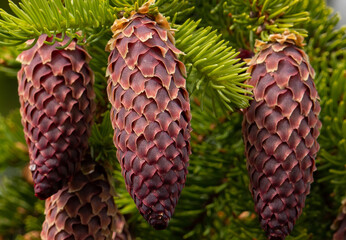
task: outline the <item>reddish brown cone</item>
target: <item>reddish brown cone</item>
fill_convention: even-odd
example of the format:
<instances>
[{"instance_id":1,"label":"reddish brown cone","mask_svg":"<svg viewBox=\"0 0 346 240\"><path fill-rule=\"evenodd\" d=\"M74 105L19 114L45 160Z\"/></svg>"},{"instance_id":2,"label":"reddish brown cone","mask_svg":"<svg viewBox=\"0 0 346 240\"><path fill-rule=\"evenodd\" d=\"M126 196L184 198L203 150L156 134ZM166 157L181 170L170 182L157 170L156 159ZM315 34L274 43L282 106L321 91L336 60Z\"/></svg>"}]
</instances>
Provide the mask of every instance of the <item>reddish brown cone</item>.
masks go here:
<instances>
[{"instance_id":1,"label":"reddish brown cone","mask_svg":"<svg viewBox=\"0 0 346 240\"><path fill-rule=\"evenodd\" d=\"M260 52L251 60L249 71L252 77L247 83L253 86L254 100L252 100L248 109L244 110L243 133L245 144L245 150L250 180L250 187L255 203L255 209L259 216L262 228L266 231L269 239L284 239L291 231L304 206L306 197L310 190L310 185L313 181L313 172L315 168L315 158L320 146L316 140L319 134L320 122L318 118L320 107L318 96L313 80L314 72L304 51L295 46L301 39L291 34L271 36L272 43L264 44Z\"/></svg>"},{"instance_id":2,"label":"reddish brown cone","mask_svg":"<svg viewBox=\"0 0 346 240\"><path fill-rule=\"evenodd\" d=\"M105 169L101 166L91 162L84 161L82 168L79 172L74 175L70 182L55 194L46 200L46 205L45 210L46 218L42 227L41 240L99 240L112 239L113 234L116 230L116 208L113 197L114 196L112 188L108 181L108 178Z\"/></svg>"},{"instance_id":3,"label":"reddish brown cone","mask_svg":"<svg viewBox=\"0 0 346 240\"><path fill-rule=\"evenodd\" d=\"M172 215L185 182L190 151L190 109L188 93L185 88L185 68L176 55L181 53L173 44L174 40L170 32L160 27L158 23L143 15L135 14L129 21L123 20L115 24L114 30L115 34L108 47L112 51L109 57L109 63L107 71L109 76L108 91L108 98L112 105L111 116L112 124L115 131L114 142L117 149L117 156L122 168L122 172L128 190L135 202L137 207L146 220L156 229L165 229ZM124 23L126 28L117 29Z\"/></svg>"},{"instance_id":4,"label":"reddish brown cone","mask_svg":"<svg viewBox=\"0 0 346 240\"><path fill-rule=\"evenodd\" d=\"M26 139L29 149L30 167L35 185L35 193L38 198L44 199L57 192L70 177L78 170L82 156L88 145L88 138L92 121L92 114L94 93L92 88L93 80L93 74L88 65L89 56L74 40L63 50L55 49L64 45L70 40L66 36L62 43L57 42L52 45L47 44L43 41L52 41L52 38L46 35L42 35L31 49L24 51L17 58L22 63L22 67L18 74L18 90L21 106L20 110Z\"/></svg>"}]
</instances>

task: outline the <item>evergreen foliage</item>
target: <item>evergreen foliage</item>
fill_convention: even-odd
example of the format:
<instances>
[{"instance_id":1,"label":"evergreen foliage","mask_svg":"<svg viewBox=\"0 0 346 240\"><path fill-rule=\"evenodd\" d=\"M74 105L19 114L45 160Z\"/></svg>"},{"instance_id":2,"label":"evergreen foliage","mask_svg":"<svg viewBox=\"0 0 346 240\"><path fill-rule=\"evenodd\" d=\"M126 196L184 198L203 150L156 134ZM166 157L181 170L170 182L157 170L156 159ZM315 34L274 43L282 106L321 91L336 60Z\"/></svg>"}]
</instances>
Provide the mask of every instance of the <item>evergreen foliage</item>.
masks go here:
<instances>
[{"instance_id":1,"label":"evergreen foliage","mask_svg":"<svg viewBox=\"0 0 346 240\"><path fill-rule=\"evenodd\" d=\"M334 14L332 9L326 6L322 0L310 3L315 10L311 15L311 25L307 27L310 37L306 47L310 56L311 62L316 72L316 83L321 99L321 120L323 124L321 131L320 141L321 147L317 164L318 170L317 180L323 187L329 189L324 191L324 199L329 208L333 209L334 215L342 200L346 198L345 186L346 182L346 169L345 165L346 143L346 116L345 107L346 77L346 25L336 30L336 26L340 18L338 14Z\"/></svg>"},{"instance_id":2,"label":"evergreen foliage","mask_svg":"<svg viewBox=\"0 0 346 240\"><path fill-rule=\"evenodd\" d=\"M20 67L20 63L15 60L17 55L19 54L19 51L16 49L14 48L2 47L0 49L0 71L10 77L15 77L17 74L17 69L21 68Z\"/></svg>"},{"instance_id":3,"label":"evergreen foliage","mask_svg":"<svg viewBox=\"0 0 346 240\"><path fill-rule=\"evenodd\" d=\"M252 98L246 95L252 93L245 89L251 87L244 84L244 81L249 78L249 74L245 73L246 68L242 66L246 63L239 63L240 59L236 59L237 53L232 48L228 46L228 42L224 42L221 35L216 35L216 30L213 32L211 27L197 29L198 22L187 20L185 23L177 28L176 41L176 46L186 53L182 59L186 63L191 63L192 69L188 72L196 71L194 78L197 81L193 83L192 91L195 89L202 90L202 101L205 95L211 95L211 99L219 99L222 105L232 112L234 107L243 108L248 107L248 100ZM211 89L213 91L206 91Z\"/></svg>"},{"instance_id":4,"label":"evergreen foliage","mask_svg":"<svg viewBox=\"0 0 346 240\"><path fill-rule=\"evenodd\" d=\"M44 218L43 214L44 208L44 202L37 199L34 195L32 182L31 184L29 174L26 170L29 159L27 149L24 138L23 132L21 128L20 117L19 111L14 111L6 118L0 117L0 151L3 153L0 157L0 235L5 239L15 239L15 237L31 231L40 230Z\"/></svg>"},{"instance_id":5,"label":"evergreen foliage","mask_svg":"<svg viewBox=\"0 0 346 240\"><path fill-rule=\"evenodd\" d=\"M77 38L79 45L85 41L88 42L100 36L109 29L115 16L111 12L112 8L108 1L88 0L67 0L63 2L60 0L52 0L48 1L38 0L33 1L23 0L18 6L9 0L9 4L16 17L2 10L0 14L2 18L0 22L1 29L0 34L3 40L0 44L7 45L15 45L23 43L29 39L38 38L43 32L50 36L53 34L56 41L62 41L64 37L58 38L55 34L60 33L66 34L72 38ZM31 47L36 43L34 42L30 47ZM76 32L81 31L81 34Z\"/></svg>"},{"instance_id":6,"label":"evergreen foliage","mask_svg":"<svg viewBox=\"0 0 346 240\"><path fill-rule=\"evenodd\" d=\"M112 140L113 132L109 118L109 107L106 92L107 80L105 76L108 54L104 49L111 36L110 28L115 19L127 14L143 4L145 0L47 0L23 0L19 5L9 2L14 15L0 9L0 44L4 45L0 54L0 72L14 76L20 66L14 59L27 40L36 38L44 32L48 35L62 33L77 38L80 44L84 44L92 58L90 64L95 74L96 112L92 135L89 141L91 156L108 167L112 174L117 195L115 201L121 213L125 215L132 234L138 239L233 239L246 240L250 239L265 240L264 235L254 211L252 198L249 191L241 129L242 113L238 110L246 107L251 96L247 85L243 83L248 77L247 67L237 56L241 48L254 51L253 46L256 39L266 40L271 33L278 33L288 29L306 36L305 49L316 72L315 82L321 99L321 120L323 125L319 140L321 149L318 155L315 179L302 214L288 240L301 240L310 239L319 240L332 239L333 232L330 227L337 215L341 201L346 198L345 188L346 180L346 27L334 28L340 19L326 4L324 0L245 0L216 0L204 1L182 0L158 0L151 7L152 11L160 12L168 18L175 33L176 46L186 54L179 59L187 65L187 85L191 98L192 122L192 152L186 186L179 201L168 230L158 232L151 228L140 215L126 189ZM24 239L25 234L40 231L45 203L34 198L32 185L23 172L29 162L18 110L5 117L0 118L0 239Z\"/></svg>"}]
</instances>

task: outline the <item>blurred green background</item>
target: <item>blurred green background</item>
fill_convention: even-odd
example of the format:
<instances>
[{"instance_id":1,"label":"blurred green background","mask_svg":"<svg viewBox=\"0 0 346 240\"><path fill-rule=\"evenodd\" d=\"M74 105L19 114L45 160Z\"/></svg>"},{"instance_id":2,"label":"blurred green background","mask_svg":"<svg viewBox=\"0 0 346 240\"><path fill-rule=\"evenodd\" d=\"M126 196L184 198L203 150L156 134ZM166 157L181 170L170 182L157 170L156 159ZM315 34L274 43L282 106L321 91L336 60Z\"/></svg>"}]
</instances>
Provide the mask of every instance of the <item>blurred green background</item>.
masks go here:
<instances>
[{"instance_id":1,"label":"blurred green background","mask_svg":"<svg viewBox=\"0 0 346 240\"><path fill-rule=\"evenodd\" d=\"M19 107L19 103L17 93L17 80L15 76L9 76L3 73L0 73L0 115L5 115L12 109Z\"/></svg>"},{"instance_id":2,"label":"blurred green background","mask_svg":"<svg viewBox=\"0 0 346 240\"><path fill-rule=\"evenodd\" d=\"M0 115L5 115L11 110L17 107L19 107L19 104L17 92L17 81L16 77L12 74L8 74L1 72L0 73ZM9 9L8 1L4 0L0 0L0 8L5 9L7 12ZM20 0L13 0L13 2L17 2Z\"/></svg>"}]
</instances>

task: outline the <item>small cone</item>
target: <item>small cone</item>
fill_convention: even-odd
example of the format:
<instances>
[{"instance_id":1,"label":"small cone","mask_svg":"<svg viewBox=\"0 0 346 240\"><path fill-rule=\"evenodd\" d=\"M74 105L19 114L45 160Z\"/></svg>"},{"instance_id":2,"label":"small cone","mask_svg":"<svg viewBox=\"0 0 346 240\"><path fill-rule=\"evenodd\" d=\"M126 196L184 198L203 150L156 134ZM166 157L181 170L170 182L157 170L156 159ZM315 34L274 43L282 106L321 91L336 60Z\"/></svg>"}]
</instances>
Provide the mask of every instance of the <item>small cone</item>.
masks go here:
<instances>
[{"instance_id":1,"label":"small cone","mask_svg":"<svg viewBox=\"0 0 346 240\"><path fill-rule=\"evenodd\" d=\"M144 15L134 14L129 21L122 19L116 21L113 29L115 33L114 38L110 40L107 48L111 50L107 72L109 77L108 86L108 98L112 105L111 114L111 119L114 130L114 143L117 148L117 157L121 165L127 189L140 212L149 223L156 229L163 229L167 227L169 221L172 216L179 197L185 183L190 151L190 121L191 117L188 93L185 88L185 66L177 59L177 54L182 53L173 45L174 39L170 32L160 26L154 21Z\"/></svg>"},{"instance_id":2,"label":"small cone","mask_svg":"<svg viewBox=\"0 0 346 240\"><path fill-rule=\"evenodd\" d=\"M71 180L70 182L55 194L46 200L45 212L46 218L43 224L41 235L42 240L53 240L57 239L66 240L99 240L112 239L113 232L116 232L116 214L117 210L114 201L112 187L109 183L105 169L101 166L89 161L84 161L82 168Z\"/></svg>"},{"instance_id":3,"label":"small cone","mask_svg":"<svg viewBox=\"0 0 346 240\"><path fill-rule=\"evenodd\" d=\"M93 74L88 65L89 55L73 40L63 51L56 48L65 45L69 40L68 36L61 42L56 42L52 45L48 45L44 41L52 41L52 38L42 34L38 39L37 43L30 49L23 52L17 58L22 63L22 67L18 74L18 90L21 107L20 109L26 141L29 148L30 168L35 186L35 193L38 198L45 199L58 191L79 168L81 159L88 145L88 139L91 129L94 93L92 88L93 82Z\"/></svg>"},{"instance_id":4,"label":"small cone","mask_svg":"<svg viewBox=\"0 0 346 240\"><path fill-rule=\"evenodd\" d=\"M295 46L302 40L294 35L285 33L284 35L273 35L269 44L260 44L263 49L251 60L249 71L252 77L247 83L253 86L254 99L250 103L249 108L244 110L243 133L245 144L245 151L247 159L247 166L250 178L250 188L255 204L255 209L259 216L262 228L266 231L269 239L284 239L292 230L297 218L301 215L305 202L306 197L310 190L310 185L313 181L313 171L315 171L315 158L319 148L317 140L321 123L318 119L320 108L317 92L313 81L314 72L304 51Z\"/></svg>"}]
</instances>

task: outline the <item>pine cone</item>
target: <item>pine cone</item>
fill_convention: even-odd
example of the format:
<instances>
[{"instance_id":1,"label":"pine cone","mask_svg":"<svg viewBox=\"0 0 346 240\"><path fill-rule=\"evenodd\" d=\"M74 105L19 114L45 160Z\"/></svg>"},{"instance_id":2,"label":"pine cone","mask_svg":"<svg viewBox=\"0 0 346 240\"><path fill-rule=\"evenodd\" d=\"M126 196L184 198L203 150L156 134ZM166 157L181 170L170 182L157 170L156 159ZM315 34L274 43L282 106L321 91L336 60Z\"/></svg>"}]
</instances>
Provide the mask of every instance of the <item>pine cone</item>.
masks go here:
<instances>
[{"instance_id":1,"label":"pine cone","mask_svg":"<svg viewBox=\"0 0 346 240\"><path fill-rule=\"evenodd\" d=\"M313 81L314 71L310 65L307 55L294 44L300 40L291 41L293 34L285 36L275 35L270 39L274 42L264 45L259 53L251 60L249 71L252 77L247 83L253 86L254 100L252 100L248 109L244 110L243 133L245 144L245 151L247 159L247 166L250 178L250 187L255 203L255 209L259 216L262 228L266 231L269 239L284 239L292 230L296 220L300 215L305 204L306 197L310 190L310 185L313 181L313 173L315 169L315 158L320 146L316 141L321 123L318 119L320 108L317 92Z\"/></svg>"},{"instance_id":2,"label":"pine cone","mask_svg":"<svg viewBox=\"0 0 346 240\"><path fill-rule=\"evenodd\" d=\"M20 110L27 144L29 148L30 167L35 185L35 193L38 198L45 199L58 191L74 173L78 170L82 156L88 146L88 139L91 129L94 93L92 88L93 82L93 74L88 65L90 57L85 50L76 44L75 39L63 50L55 49L64 45L70 40L68 36L61 42L56 42L51 46L43 41L52 41L52 37L41 35L35 45L30 49L23 52L17 58L22 63L22 67L18 74L18 90L21 106Z\"/></svg>"},{"instance_id":3,"label":"pine cone","mask_svg":"<svg viewBox=\"0 0 346 240\"><path fill-rule=\"evenodd\" d=\"M89 161L83 161L82 169L72 178L70 182L55 194L46 200L46 205L45 210L46 218L43 224L41 235L42 240L64 239L65 240L99 240L112 239L112 236L116 229L116 208L113 197L114 195L112 188L108 181L107 174L103 167Z\"/></svg>"},{"instance_id":4,"label":"pine cone","mask_svg":"<svg viewBox=\"0 0 346 240\"><path fill-rule=\"evenodd\" d=\"M344 200L343 200L340 214L338 215L333 224L332 227L333 230L338 230L334 233L333 237L333 240L345 240L346 238L346 199Z\"/></svg>"},{"instance_id":5,"label":"pine cone","mask_svg":"<svg viewBox=\"0 0 346 240\"><path fill-rule=\"evenodd\" d=\"M166 228L171 217L185 183L190 151L190 109L188 93L185 88L185 67L177 58L177 54L181 53L173 44L174 40L170 32L161 27L154 21L143 15L136 14L127 22L115 23L115 33L107 48L111 50L107 72L109 76L108 89L108 98L112 105L111 114L111 119L114 130L114 143L117 148L117 157L121 165L123 174L128 191L135 202L137 207L146 220L156 229L162 229ZM116 27L126 23L125 29L117 30Z\"/></svg>"}]
</instances>

